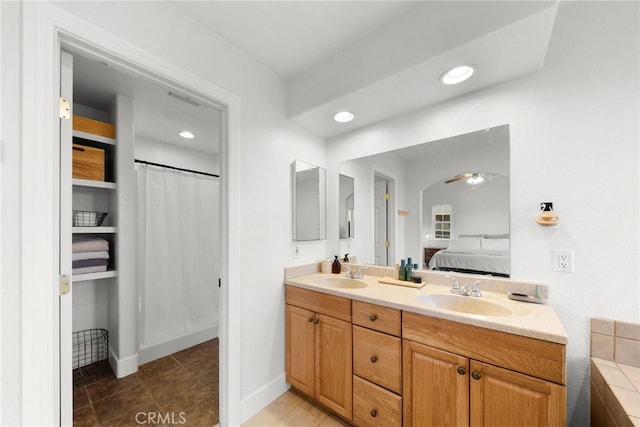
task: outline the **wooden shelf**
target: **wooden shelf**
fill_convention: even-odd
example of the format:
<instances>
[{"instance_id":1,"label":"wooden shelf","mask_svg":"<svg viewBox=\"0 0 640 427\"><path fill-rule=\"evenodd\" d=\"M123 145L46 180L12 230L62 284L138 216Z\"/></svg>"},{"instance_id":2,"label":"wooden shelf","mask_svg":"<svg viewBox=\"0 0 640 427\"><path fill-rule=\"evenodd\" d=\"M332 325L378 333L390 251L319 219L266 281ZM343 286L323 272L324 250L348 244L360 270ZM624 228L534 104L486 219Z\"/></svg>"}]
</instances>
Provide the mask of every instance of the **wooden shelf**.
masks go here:
<instances>
[{"instance_id":1,"label":"wooden shelf","mask_svg":"<svg viewBox=\"0 0 640 427\"><path fill-rule=\"evenodd\" d=\"M108 191L117 189L117 184L113 182L98 181L92 180L82 179L78 179L74 178L72 181L73 186L78 188L82 187L86 188L104 190Z\"/></svg>"},{"instance_id":2,"label":"wooden shelf","mask_svg":"<svg viewBox=\"0 0 640 427\"><path fill-rule=\"evenodd\" d=\"M72 135L75 137L87 140L104 144L109 145L116 145L116 140L111 138L101 136L85 132L74 130Z\"/></svg>"},{"instance_id":3,"label":"wooden shelf","mask_svg":"<svg viewBox=\"0 0 640 427\"><path fill-rule=\"evenodd\" d=\"M117 228L115 227L106 226L106 227L101 226L99 227L72 227L72 232L75 234L113 234L117 232Z\"/></svg>"},{"instance_id":4,"label":"wooden shelf","mask_svg":"<svg viewBox=\"0 0 640 427\"><path fill-rule=\"evenodd\" d=\"M78 282L103 279L117 277L117 270L109 270L109 271L93 273L77 274L72 276L72 282Z\"/></svg>"}]
</instances>

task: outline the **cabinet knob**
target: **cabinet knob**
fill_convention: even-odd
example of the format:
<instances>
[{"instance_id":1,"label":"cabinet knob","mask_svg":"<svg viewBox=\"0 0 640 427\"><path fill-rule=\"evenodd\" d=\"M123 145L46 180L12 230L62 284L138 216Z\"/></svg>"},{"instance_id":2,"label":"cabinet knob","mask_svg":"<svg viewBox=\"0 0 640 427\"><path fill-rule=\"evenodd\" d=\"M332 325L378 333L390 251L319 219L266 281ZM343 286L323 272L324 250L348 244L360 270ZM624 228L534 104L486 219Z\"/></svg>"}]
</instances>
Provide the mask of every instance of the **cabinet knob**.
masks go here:
<instances>
[{"instance_id":1,"label":"cabinet knob","mask_svg":"<svg viewBox=\"0 0 640 427\"><path fill-rule=\"evenodd\" d=\"M371 314L373 315L370 315L369 319L373 322L374 321L378 318L377 317L375 314Z\"/></svg>"},{"instance_id":2,"label":"cabinet knob","mask_svg":"<svg viewBox=\"0 0 640 427\"><path fill-rule=\"evenodd\" d=\"M309 317L308 320L309 323L313 322L314 319L311 317Z\"/></svg>"},{"instance_id":3,"label":"cabinet knob","mask_svg":"<svg viewBox=\"0 0 640 427\"><path fill-rule=\"evenodd\" d=\"M370 361L373 363L376 363L377 359L378 358L374 355L370 357Z\"/></svg>"},{"instance_id":4,"label":"cabinet knob","mask_svg":"<svg viewBox=\"0 0 640 427\"><path fill-rule=\"evenodd\" d=\"M460 366L457 369L458 374L463 375L467 374L466 373L466 369L464 367Z\"/></svg>"},{"instance_id":5,"label":"cabinet knob","mask_svg":"<svg viewBox=\"0 0 640 427\"><path fill-rule=\"evenodd\" d=\"M318 324L319 323L319 319L315 319L314 322L314 324Z\"/></svg>"},{"instance_id":6,"label":"cabinet knob","mask_svg":"<svg viewBox=\"0 0 640 427\"><path fill-rule=\"evenodd\" d=\"M478 380L482 377L481 376L480 372L476 371L473 371L471 375L473 379Z\"/></svg>"},{"instance_id":7,"label":"cabinet knob","mask_svg":"<svg viewBox=\"0 0 640 427\"><path fill-rule=\"evenodd\" d=\"M374 408L372 411L371 409L370 415L375 418L377 416L377 412Z\"/></svg>"}]
</instances>

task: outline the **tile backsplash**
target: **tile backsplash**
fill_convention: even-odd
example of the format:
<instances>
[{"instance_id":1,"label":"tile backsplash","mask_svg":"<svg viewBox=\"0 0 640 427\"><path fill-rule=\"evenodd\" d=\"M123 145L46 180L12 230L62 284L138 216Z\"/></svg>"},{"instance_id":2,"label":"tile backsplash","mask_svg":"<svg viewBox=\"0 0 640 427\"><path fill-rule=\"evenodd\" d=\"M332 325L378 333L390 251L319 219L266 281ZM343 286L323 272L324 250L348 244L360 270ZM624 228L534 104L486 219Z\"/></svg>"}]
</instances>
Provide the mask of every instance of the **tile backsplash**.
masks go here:
<instances>
[{"instance_id":1,"label":"tile backsplash","mask_svg":"<svg viewBox=\"0 0 640 427\"><path fill-rule=\"evenodd\" d=\"M591 347L591 356L594 357L636 367L640 367L640 324L597 318L592 318L590 339Z\"/></svg>"}]
</instances>

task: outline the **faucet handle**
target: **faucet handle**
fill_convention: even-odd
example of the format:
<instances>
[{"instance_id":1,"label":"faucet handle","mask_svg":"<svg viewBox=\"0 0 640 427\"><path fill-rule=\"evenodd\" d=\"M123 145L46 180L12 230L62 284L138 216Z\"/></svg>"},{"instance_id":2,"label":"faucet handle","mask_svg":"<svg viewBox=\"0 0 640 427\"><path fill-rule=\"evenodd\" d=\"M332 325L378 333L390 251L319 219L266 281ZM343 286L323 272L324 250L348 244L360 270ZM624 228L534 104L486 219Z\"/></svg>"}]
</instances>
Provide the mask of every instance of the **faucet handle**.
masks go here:
<instances>
[{"instance_id":1,"label":"faucet handle","mask_svg":"<svg viewBox=\"0 0 640 427\"><path fill-rule=\"evenodd\" d=\"M366 266L360 266L357 271L354 275L354 278L361 279L365 278L364 277L363 274L363 270L369 268Z\"/></svg>"},{"instance_id":2,"label":"faucet handle","mask_svg":"<svg viewBox=\"0 0 640 427\"><path fill-rule=\"evenodd\" d=\"M482 295L479 286L481 282L489 282L486 280L477 280L473 283L473 287L471 291L470 296L477 297L481 297Z\"/></svg>"},{"instance_id":3,"label":"faucet handle","mask_svg":"<svg viewBox=\"0 0 640 427\"><path fill-rule=\"evenodd\" d=\"M464 291L460 288L458 280L454 277L452 276L446 275L444 276L452 280L452 287L450 292L454 294L460 294Z\"/></svg>"},{"instance_id":4,"label":"faucet handle","mask_svg":"<svg viewBox=\"0 0 640 427\"><path fill-rule=\"evenodd\" d=\"M348 269L347 270L345 273L345 277L349 278L353 278L354 274L354 273L351 272L350 266L344 266Z\"/></svg>"}]
</instances>

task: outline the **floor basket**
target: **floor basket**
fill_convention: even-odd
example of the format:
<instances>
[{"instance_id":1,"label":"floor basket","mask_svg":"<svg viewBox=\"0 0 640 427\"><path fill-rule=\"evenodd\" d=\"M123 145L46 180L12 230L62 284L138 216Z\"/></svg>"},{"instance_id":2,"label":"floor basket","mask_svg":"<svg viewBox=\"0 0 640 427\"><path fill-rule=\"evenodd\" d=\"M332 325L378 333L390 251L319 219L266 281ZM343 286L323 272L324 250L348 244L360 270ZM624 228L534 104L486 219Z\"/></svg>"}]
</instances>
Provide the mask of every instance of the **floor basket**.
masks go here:
<instances>
[{"instance_id":1,"label":"floor basket","mask_svg":"<svg viewBox=\"0 0 640 427\"><path fill-rule=\"evenodd\" d=\"M73 369L79 368L88 365L104 360L108 359L109 354L108 335L107 329L89 329L84 331L73 332L72 347Z\"/></svg>"}]
</instances>

